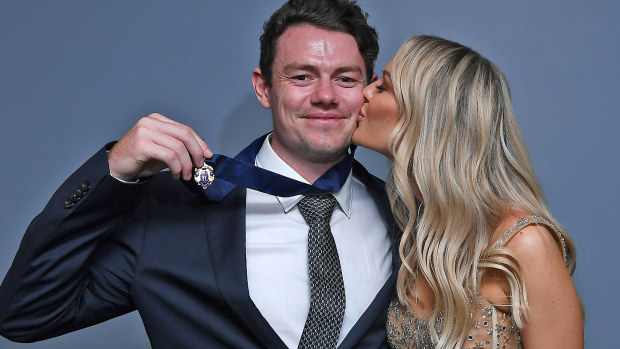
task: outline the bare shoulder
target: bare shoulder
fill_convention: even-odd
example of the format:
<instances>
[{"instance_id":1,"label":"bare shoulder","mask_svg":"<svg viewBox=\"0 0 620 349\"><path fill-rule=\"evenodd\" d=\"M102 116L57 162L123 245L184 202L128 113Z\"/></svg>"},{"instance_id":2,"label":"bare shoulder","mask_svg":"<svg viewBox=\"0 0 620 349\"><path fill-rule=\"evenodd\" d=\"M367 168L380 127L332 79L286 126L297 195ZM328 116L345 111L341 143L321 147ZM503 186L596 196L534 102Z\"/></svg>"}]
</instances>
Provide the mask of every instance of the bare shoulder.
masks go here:
<instances>
[{"instance_id":1,"label":"bare shoulder","mask_svg":"<svg viewBox=\"0 0 620 349\"><path fill-rule=\"evenodd\" d=\"M530 266L535 267L540 267L543 265L558 265L563 268L566 268L563 257L561 248L549 229L543 225L533 223L526 226L514 234L507 243L506 247L512 251L522 267L526 269Z\"/></svg>"},{"instance_id":2,"label":"bare shoulder","mask_svg":"<svg viewBox=\"0 0 620 349\"><path fill-rule=\"evenodd\" d=\"M524 227L514 234L505 246L510 250L518 261L520 268L524 275L527 292L528 314L525 326L521 331L524 347L565 348L583 348L583 321L580 300L569 272L564 260L562 250L551 231L543 225L533 223Z\"/></svg>"},{"instance_id":3,"label":"bare shoulder","mask_svg":"<svg viewBox=\"0 0 620 349\"><path fill-rule=\"evenodd\" d=\"M490 245L498 243L509 250L511 255L517 260L521 272L532 290L536 288L533 284L545 284L549 274L564 275L562 283L570 280L570 276L564 262L562 251L553 234L546 226L528 222L523 218L530 216L522 212L504 218L497 228ZM510 297L511 291L509 283L505 273L493 268L486 268L481 283L481 291L485 298L498 309L504 312L510 312ZM546 286L551 286L547 282Z\"/></svg>"}]
</instances>

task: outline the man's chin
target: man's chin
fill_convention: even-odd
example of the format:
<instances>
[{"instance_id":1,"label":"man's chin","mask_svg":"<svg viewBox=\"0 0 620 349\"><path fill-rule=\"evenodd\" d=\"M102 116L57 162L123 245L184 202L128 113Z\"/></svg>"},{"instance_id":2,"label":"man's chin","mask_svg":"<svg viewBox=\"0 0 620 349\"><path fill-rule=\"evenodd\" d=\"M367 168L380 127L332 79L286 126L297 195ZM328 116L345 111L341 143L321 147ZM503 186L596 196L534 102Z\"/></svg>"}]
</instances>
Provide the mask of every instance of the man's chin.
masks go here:
<instances>
[{"instance_id":1,"label":"man's chin","mask_svg":"<svg viewBox=\"0 0 620 349\"><path fill-rule=\"evenodd\" d=\"M351 144L351 138L343 139L340 137L336 139L330 138L325 138L318 140L307 142L306 154L309 158L313 158L314 161L333 161L342 157L346 154L348 148Z\"/></svg>"}]
</instances>

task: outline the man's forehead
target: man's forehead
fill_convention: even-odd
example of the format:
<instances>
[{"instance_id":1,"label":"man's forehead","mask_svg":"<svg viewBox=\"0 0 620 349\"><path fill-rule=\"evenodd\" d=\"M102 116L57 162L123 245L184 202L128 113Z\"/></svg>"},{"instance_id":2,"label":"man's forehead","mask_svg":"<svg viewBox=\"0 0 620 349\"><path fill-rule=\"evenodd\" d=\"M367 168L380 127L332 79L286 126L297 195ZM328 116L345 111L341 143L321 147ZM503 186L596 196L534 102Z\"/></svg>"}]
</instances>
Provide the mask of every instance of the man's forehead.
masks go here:
<instances>
[{"instance_id":1,"label":"man's forehead","mask_svg":"<svg viewBox=\"0 0 620 349\"><path fill-rule=\"evenodd\" d=\"M352 35L343 32L325 29L308 24L297 24L286 29L284 33L279 37L276 43L276 49L274 62L278 61L286 66L293 64L301 65L306 64L311 64L312 60L319 64L321 60L326 60L337 65L347 66L346 70L356 70L353 66L359 65L358 70L365 70L364 60L358 48L357 43ZM342 69L340 66L336 69Z\"/></svg>"},{"instance_id":2,"label":"man's forehead","mask_svg":"<svg viewBox=\"0 0 620 349\"><path fill-rule=\"evenodd\" d=\"M307 50L311 50L315 53L321 53L331 48L328 44L338 42L341 44L345 44L353 45L357 48L357 43L354 37L348 33L340 31L326 29L305 23L291 25L281 34L276 41L276 54L281 49L286 49L292 46L300 46L305 45ZM356 50L359 55L359 49Z\"/></svg>"}]
</instances>

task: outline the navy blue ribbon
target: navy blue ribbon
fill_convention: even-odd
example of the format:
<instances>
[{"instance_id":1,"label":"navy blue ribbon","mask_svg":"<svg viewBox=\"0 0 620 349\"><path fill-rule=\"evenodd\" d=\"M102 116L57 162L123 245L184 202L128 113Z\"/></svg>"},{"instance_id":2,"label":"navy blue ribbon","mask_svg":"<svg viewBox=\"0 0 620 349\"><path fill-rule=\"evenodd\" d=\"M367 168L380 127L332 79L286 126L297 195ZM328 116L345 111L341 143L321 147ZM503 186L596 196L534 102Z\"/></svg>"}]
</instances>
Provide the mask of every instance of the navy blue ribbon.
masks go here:
<instances>
[{"instance_id":1,"label":"navy blue ribbon","mask_svg":"<svg viewBox=\"0 0 620 349\"><path fill-rule=\"evenodd\" d=\"M205 162L214 168L215 181L203 191L211 200L221 200L237 186L245 187L273 195L286 197L297 195L307 195L338 191L344 185L353 165L355 146L351 146L351 151L339 162L332 167L311 185L290 178L258 167L254 165L255 159L268 134L266 134L254 141L234 158L216 154L210 159L205 159ZM186 182L187 186L193 186L192 190L201 189L193 180Z\"/></svg>"}]
</instances>

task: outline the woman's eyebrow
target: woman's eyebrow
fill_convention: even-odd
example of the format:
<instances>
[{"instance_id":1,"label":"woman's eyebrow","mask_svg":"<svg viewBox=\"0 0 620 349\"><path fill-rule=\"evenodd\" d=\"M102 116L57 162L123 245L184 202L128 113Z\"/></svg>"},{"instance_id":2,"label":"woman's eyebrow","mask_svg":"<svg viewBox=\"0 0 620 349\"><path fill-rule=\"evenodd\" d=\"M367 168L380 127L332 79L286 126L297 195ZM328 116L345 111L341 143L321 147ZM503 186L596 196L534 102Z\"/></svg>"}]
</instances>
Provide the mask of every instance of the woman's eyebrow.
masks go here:
<instances>
[{"instance_id":1,"label":"woman's eyebrow","mask_svg":"<svg viewBox=\"0 0 620 349\"><path fill-rule=\"evenodd\" d=\"M382 70L384 71L382 73L384 77L387 76L388 78L388 79L392 80L391 77L390 72L386 70Z\"/></svg>"}]
</instances>

